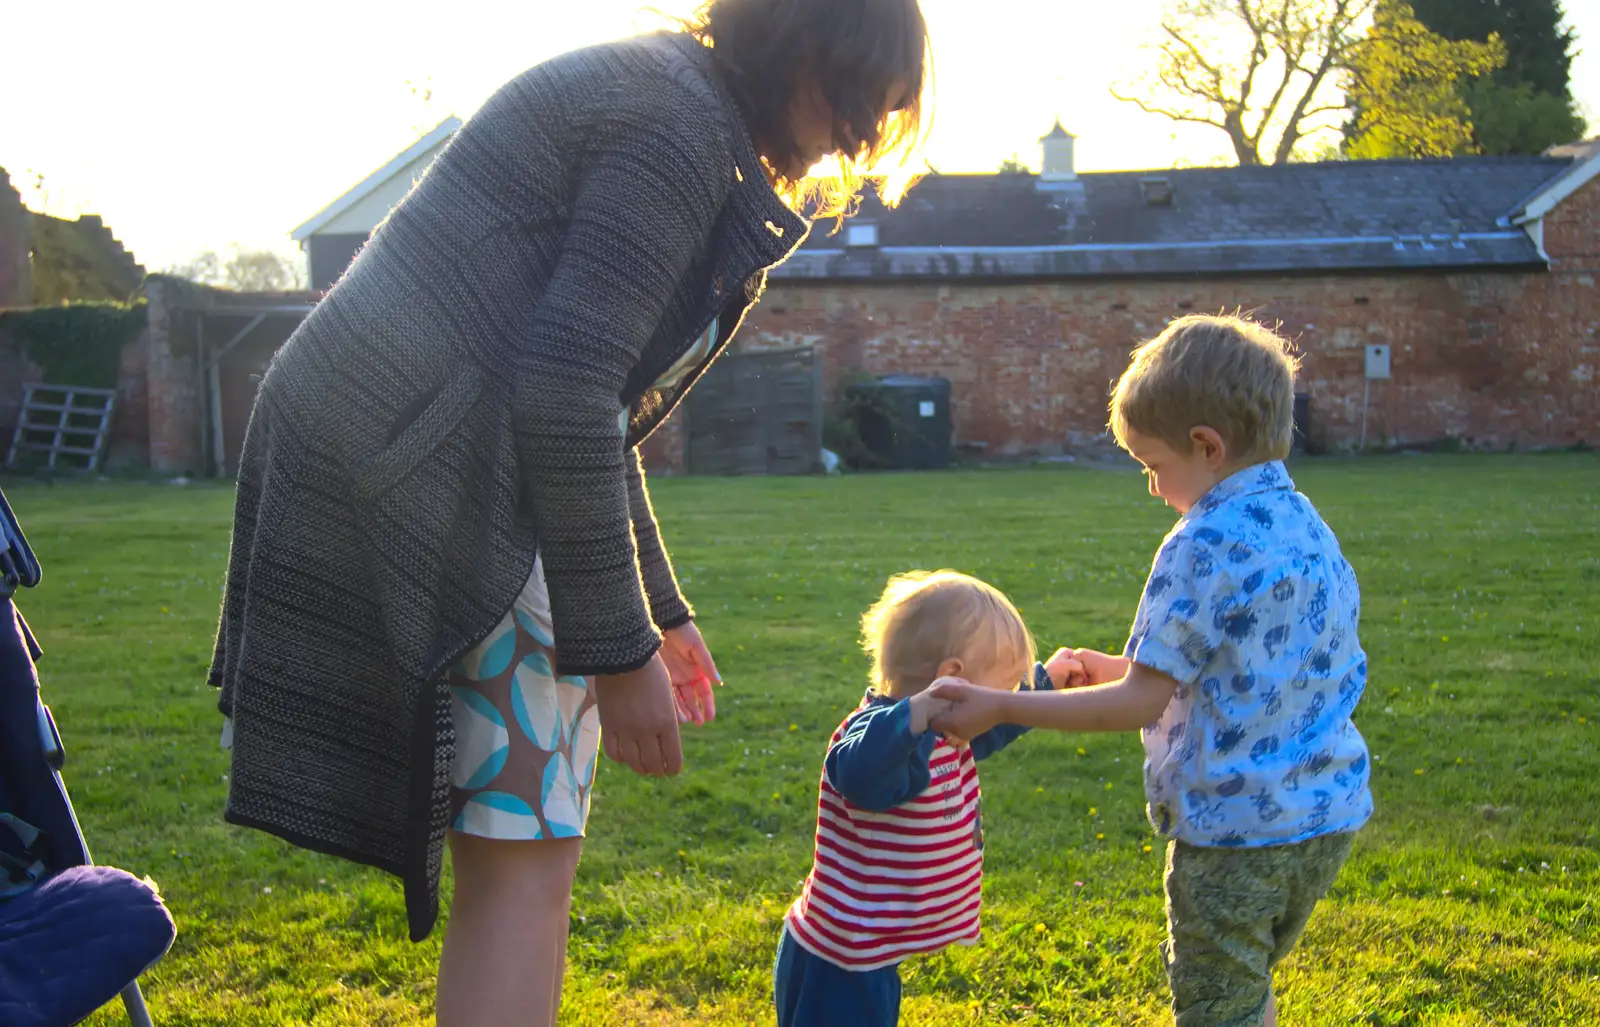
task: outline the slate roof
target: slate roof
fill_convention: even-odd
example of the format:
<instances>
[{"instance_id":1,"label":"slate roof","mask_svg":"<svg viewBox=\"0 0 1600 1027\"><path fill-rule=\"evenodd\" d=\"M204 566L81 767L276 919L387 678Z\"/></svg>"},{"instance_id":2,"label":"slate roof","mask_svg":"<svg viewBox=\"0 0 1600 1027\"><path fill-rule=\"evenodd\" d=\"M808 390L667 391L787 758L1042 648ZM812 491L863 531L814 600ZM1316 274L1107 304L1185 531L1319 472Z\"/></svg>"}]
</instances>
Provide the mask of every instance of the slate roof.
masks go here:
<instances>
[{"instance_id":1,"label":"slate roof","mask_svg":"<svg viewBox=\"0 0 1600 1027\"><path fill-rule=\"evenodd\" d=\"M798 253L772 273L775 278L1078 277L1396 270L1543 266L1537 247L1508 217L1573 165L1577 155L1322 163L1080 174L1074 182L1042 182L1033 174L929 175L892 211L870 196L856 218L878 224L878 247L849 248L830 222L819 223ZM1170 191L1170 203L1151 202L1161 191Z\"/></svg>"}]
</instances>

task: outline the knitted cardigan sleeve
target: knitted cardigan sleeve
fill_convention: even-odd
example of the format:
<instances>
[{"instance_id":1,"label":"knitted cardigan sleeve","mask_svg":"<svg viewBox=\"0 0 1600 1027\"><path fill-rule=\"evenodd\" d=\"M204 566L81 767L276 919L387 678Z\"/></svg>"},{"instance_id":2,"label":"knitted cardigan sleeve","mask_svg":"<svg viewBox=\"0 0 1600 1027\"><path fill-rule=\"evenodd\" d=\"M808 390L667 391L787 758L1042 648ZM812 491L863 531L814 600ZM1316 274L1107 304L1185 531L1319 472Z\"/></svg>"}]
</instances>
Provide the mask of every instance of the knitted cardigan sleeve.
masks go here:
<instances>
[{"instance_id":1,"label":"knitted cardigan sleeve","mask_svg":"<svg viewBox=\"0 0 1600 1027\"><path fill-rule=\"evenodd\" d=\"M663 631L685 624L693 618L693 611L680 593L668 554L662 541L649 497L639 453L635 448L627 461L627 480L633 531L644 588L653 621Z\"/></svg>"},{"instance_id":2,"label":"knitted cardigan sleeve","mask_svg":"<svg viewBox=\"0 0 1600 1027\"><path fill-rule=\"evenodd\" d=\"M637 79L586 106L588 114L568 228L560 256L529 324L515 382L518 447L528 497L537 512L540 544L552 607L560 673L605 674L634 670L649 661L661 643L644 590L650 584L658 618L675 621L688 613L677 597L641 484L630 504L629 467L619 397L685 277L703 256L734 179L732 145L723 115L702 95L663 71L647 88ZM641 556L649 581L641 580Z\"/></svg>"}]
</instances>

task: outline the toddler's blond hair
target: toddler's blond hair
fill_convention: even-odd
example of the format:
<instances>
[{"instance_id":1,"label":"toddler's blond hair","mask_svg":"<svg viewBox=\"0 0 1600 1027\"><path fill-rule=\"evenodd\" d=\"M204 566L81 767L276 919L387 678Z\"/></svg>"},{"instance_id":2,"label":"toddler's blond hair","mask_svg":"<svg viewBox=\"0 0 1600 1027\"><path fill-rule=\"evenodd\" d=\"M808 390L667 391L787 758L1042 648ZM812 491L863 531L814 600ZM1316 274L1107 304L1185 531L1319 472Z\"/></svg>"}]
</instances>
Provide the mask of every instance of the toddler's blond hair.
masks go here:
<instances>
[{"instance_id":1,"label":"toddler's blond hair","mask_svg":"<svg viewBox=\"0 0 1600 1027\"><path fill-rule=\"evenodd\" d=\"M943 570L935 572L913 572L892 577L879 600L862 617L862 645L872 658L872 688L879 694L899 698L919 693L934 681L941 663L950 658L961 659L968 675L1014 666L1019 683L1035 661L1035 643L1016 608L1006 596L991 585L956 571Z\"/></svg>"},{"instance_id":2,"label":"toddler's blond hair","mask_svg":"<svg viewBox=\"0 0 1600 1027\"><path fill-rule=\"evenodd\" d=\"M1130 364L1117 383L1110 404L1110 427L1120 445L1126 450L1130 431L1158 438L1179 453L1188 454L1191 450L1190 429L1203 425L1215 429L1226 443L1228 460L1244 465L1288 457L1292 445L1294 378L1299 364L1287 341L1266 327L1238 316L1188 315L1173 321L1159 336L1134 350Z\"/></svg>"}]
</instances>

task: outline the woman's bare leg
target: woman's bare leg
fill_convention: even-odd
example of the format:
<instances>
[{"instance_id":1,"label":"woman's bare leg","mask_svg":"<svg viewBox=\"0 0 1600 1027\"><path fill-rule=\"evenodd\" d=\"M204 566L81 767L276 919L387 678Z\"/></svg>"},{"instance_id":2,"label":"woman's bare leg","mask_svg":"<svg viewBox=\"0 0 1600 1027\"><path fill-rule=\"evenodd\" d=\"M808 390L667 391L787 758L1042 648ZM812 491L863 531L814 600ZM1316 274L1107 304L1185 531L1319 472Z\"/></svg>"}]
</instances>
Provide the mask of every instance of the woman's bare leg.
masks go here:
<instances>
[{"instance_id":1,"label":"woman's bare leg","mask_svg":"<svg viewBox=\"0 0 1600 1027\"><path fill-rule=\"evenodd\" d=\"M573 880L581 849L581 838L507 842L453 832L449 836L455 885L441 956L435 1011L439 1027L554 1027L560 1003Z\"/></svg>"}]
</instances>

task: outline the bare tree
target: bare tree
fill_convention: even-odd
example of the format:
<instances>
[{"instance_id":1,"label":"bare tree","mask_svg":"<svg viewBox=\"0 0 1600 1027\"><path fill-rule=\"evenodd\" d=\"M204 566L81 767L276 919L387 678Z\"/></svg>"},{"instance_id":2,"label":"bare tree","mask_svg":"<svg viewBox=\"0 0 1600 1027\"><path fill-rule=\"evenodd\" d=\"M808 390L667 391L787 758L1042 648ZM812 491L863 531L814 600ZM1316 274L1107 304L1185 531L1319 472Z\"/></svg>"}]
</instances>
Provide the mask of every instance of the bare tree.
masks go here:
<instances>
[{"instance_id":1,"label":"bare tree","mask_svg":"<svg viewBox=\"0 0 1600 1027\"><path fill-rule=\"evenodd\" d=\"M170 268L167 273L199 283L240 292L283 292L306 288L305 269L299 260L271 250L246 251L235 247L226 258L213 250L201 252L184 264Z\"/></svg>"},{"instance_id":2,"label":"bare tree","mask_svg":"<svg viewBox=\"0 0 1600 1027\"><path fill-rule=\"evenodd\" d=\"M1323 117L1346 108L1337 91L1337 77L1365 38L1361 27L1378 0L1174 0L1162 18L1156 68L1139 95L1127 95L1113 87L1112 96L1176 121L1214 126L1227 134L1240 165L1283 163L1295 156L1300 143L1318 132L1337 128Z\"/></svg>"}]
</instances>

